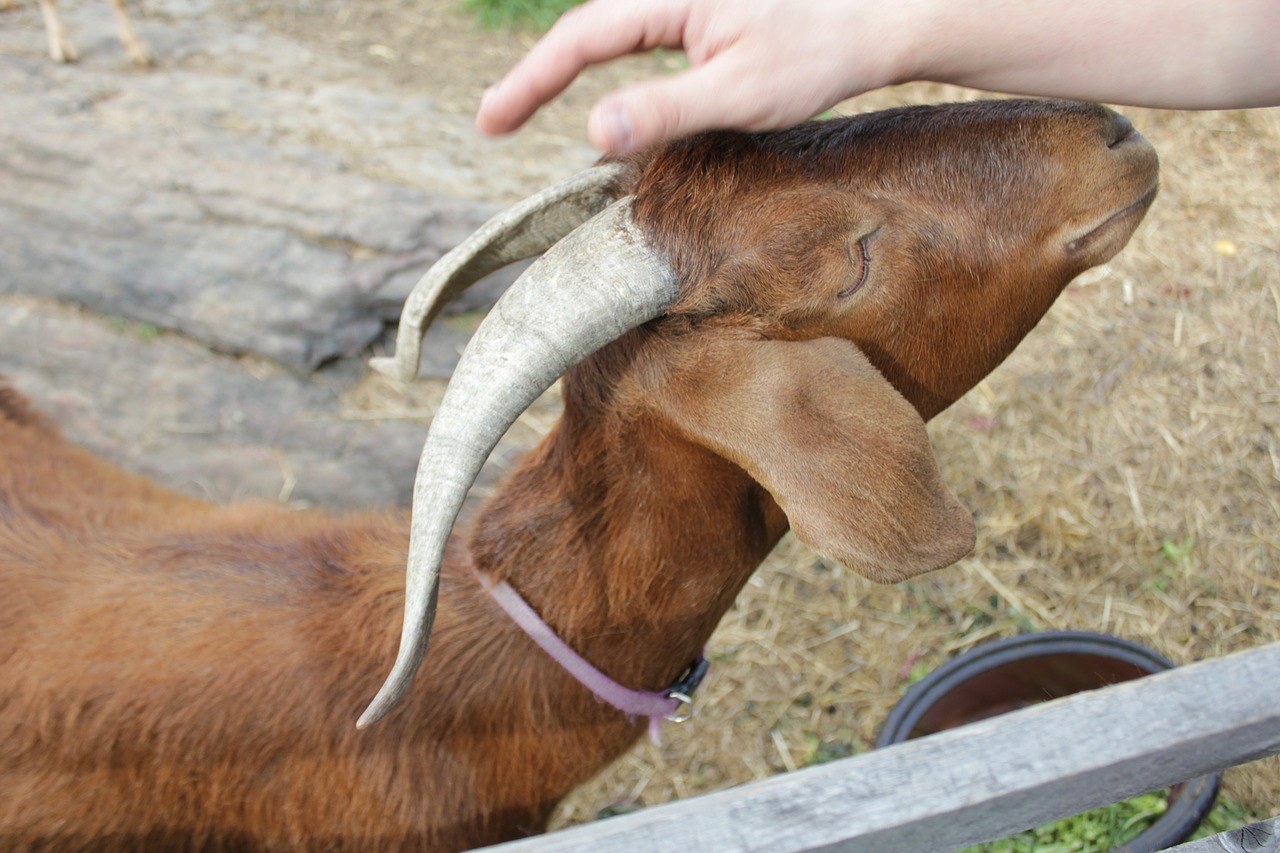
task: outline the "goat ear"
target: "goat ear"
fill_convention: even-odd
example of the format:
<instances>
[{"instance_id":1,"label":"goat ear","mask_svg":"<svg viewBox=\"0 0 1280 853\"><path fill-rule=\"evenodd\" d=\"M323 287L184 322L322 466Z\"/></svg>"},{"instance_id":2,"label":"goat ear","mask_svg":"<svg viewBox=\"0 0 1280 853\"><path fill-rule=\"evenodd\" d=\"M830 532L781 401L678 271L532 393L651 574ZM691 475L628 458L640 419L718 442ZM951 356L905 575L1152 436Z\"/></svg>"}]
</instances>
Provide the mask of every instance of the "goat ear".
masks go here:
<instances>
[{"instance_id":1,"label":"goat ear","mask_svg":"<svg viewBox=\"0 0 1280 853\"><path fill-rule=\"evenodd\" d=\"M893 583L955 562L971 550L976 536L973 519L943 483L921 417L851 342L833 338L802 341L721 340L707 348L704 336L686 366L659 394L665 412L688 437L738 464L773 495L800 540L877 582Z\"/></svg>"}]
</instances>

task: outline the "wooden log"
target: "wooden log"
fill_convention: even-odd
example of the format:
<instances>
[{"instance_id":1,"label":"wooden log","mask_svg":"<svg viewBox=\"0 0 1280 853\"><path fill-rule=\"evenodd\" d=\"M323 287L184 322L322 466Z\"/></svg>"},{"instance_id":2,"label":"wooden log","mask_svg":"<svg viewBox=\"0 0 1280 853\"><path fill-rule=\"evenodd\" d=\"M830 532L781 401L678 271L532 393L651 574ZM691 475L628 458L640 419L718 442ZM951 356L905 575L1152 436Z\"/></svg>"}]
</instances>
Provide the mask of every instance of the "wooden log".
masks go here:
<instances>
[{"instance_id":1,"label":"wooden log","mask_svg":"<svg viewBox=\"0 0 1280 853\"><path fill-rule=\"evenodd\" d=\"M942 853L993 839L1199 776L1280 752L1280 643L1039 705L874 752L786 774L735 788L492 848L509 853L517 851L691 853L744 851L843 851L855 853Z\"/></svg>"}]
</instances>

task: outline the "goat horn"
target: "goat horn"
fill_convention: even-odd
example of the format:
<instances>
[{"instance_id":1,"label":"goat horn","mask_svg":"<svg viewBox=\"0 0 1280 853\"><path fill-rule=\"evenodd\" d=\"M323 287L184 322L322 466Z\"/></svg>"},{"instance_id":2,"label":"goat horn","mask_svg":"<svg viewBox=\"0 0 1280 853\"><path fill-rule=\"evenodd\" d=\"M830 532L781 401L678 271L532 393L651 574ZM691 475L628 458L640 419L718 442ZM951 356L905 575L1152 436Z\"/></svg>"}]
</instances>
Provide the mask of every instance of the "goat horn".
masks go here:
<instances>
[{"instance_id":1,"label":"goat horn","mask_svg":"<svg viewBox=\"0 0 1280 853\"><path fill-rule=\"evenodd\" d=\"M467 239L438 260L417 283L406 300L398 327L395 354L391 357L370 359L370 366L379 372L405 382L412 380L418 373L422 339L426 329L444 307L481 278L508 264L540 254L606 206L612 200L607 190L625 168L619 164L605 164L588 169L522 201L492 218Z\"/></svg>"},{"instance_id":2,"label":"goat horn","mask_svg":"<svg viewBox=\"0 0 1280 853\"><path fill-rule=\"evenodd\" d=\"M676 276L667 263L649 248L632 218L630 197L617 201L560 240L500 298L468 344L429 430L416 475L407 574L405 615L399 652L391 674L357 723L361 729L380 719L406 691L424 656L435 611L441 560L450 531L471 485L497 441L528 406L572 366L622 334L664 313L677 296Z\"/></svg>"}]
</instances>

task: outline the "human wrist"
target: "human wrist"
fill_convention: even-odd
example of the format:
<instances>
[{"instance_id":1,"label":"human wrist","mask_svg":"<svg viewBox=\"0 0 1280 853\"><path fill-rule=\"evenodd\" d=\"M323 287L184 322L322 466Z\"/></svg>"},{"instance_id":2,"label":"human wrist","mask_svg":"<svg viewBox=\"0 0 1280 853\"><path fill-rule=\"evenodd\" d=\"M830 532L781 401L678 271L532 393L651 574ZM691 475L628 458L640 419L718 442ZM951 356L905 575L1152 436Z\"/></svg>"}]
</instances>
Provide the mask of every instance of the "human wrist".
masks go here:
<instances>
[{"instance_id":1,"label":"human wrist","mask_svg":"<svg viewBox=\"0 0 1280 853\"><path fill-rule=\"evenodd\" d=\"M953 31L958 22L951 20L955 4L946 0L903 0L892 5L892 11L886 13L884 40L878 47L881 57L881 67L875 71L883 78L874 82L876 86L895 85L924 80L946 82L957 72L949 54L947 34Z\"/></svg>"}]
</instances>

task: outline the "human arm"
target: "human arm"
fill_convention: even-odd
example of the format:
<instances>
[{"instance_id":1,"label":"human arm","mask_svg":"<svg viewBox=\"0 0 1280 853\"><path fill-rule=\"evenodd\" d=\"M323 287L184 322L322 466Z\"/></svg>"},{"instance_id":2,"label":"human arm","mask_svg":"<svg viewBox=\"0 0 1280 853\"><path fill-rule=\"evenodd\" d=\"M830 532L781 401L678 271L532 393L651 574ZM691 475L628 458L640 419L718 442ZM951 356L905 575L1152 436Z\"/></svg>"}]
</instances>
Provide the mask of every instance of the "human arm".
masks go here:
<instances>
[{"instance_id":1,"label":"human arm","mask_svg":"<svg viewBox=\"0 0 1280 853\"><path fill-rule=\"evenodd\" d=\"M691 68L677 75L637 83L605 96L590 112L587 135L595 146L618 153L712 127L767 129L801 121L861 92L898 82L930 80L996 91L1172 108L1223 108L1280 105L1280 3L1275 0L1126 0L809 0L595 0L566 14L483 100L476 126L487 134L512 132L591 64L660 47L685 49Z\"/></svg>"}]
</instances>

